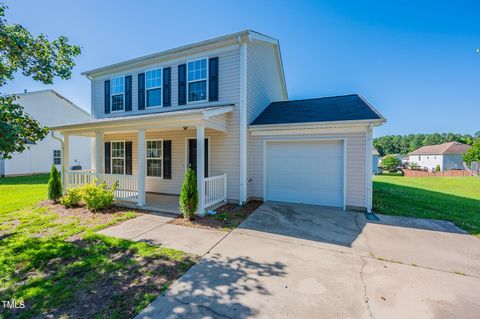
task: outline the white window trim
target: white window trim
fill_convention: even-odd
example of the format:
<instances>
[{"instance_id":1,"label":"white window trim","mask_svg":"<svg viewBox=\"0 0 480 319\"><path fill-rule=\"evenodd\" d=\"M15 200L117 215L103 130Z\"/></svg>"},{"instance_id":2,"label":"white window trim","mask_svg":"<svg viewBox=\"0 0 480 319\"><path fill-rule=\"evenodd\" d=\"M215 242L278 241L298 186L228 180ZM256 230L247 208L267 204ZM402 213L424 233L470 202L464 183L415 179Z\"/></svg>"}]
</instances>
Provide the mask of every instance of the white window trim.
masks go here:
<instances>
[{"instance_id":1,"label":"white window trim","mask_svg":"<svg viewBox=\"0 0 480 319\"><path fill-rule=\"evenodd\" d=\"M186 137L185 140L185 162L184 160L185 165L184 169L185 171L186 172L188 168L189 148L189 140L195 140L198 138L194 137ZM208 141L208 173L209 173L207 177L211 177L212 176L211 167L211 137L209 136L205 136L205 140L206 138Z\"/></svg>"},{"instance_id":2,"label":"white window trim","mask_svg":"<svg viewBox=\"0 0 480 319\"><path fill-rule=\"evenodd\" d=\"M209 101L209 83L208 78L209 80L209 57L200 57L202 58L198 58L191 60L186 61L186 96L187 104L195 104L204 103ZM206 79L205 77L206 85L206 97L204 100L190 101L189 100L189 84L191 83L203 81L203 80L188 81L188 66L190 62L194 62L200 60L206 60Z\"/></svg>"},{"instance_id":3,"label":"white window trim","mask_svg":"<svg viewBox=\"0 0 480 319\"><path fill-rule=\"evenodd\" d=\"M150 109L159 108L163 107L163 93L164 87L163 89L164 84L163 77L163 66L158 66L160 67L156 67L146 70L145 71L144 81L145 93L145 109ZM147 89L147 72L151 71L155 71L156 70L160 70L161 82L161 86L152 87ZM160 105L152 106L148 106L148 90L158 89L159 87L161 90L161 101Z\"/></svg>"},{"instance_id":4,"label":"white window trim","mask_svg":"<svg viewBox=\"0 0 480 319\"><path fill-rule=\"evenodd\" d=\"M145 174L146 178L161 179L163 180L164 178L163 174L164 162L164 140L162 139L152 138L150 139L146 139L145 144L145 152L146 150L145 159ZM161 157L157 158L149 158L147 155L147 150L148 152L147 145L149 141L157 141L161 142L162 151L161 153ZM148 169L147 165L148 159L161 159L161 176L148 176Z\"/></svg>"},{"instance_id":5,"label":"white window trim","mask_svg":"<svg viewBox=\"0 0 480 319\"><path fill-rule=\"evenodd\" d=\"M125 83L125 75L118 75L110 78L109 77L110 83L110 105L111 113L114 113L125 112L125 90L126 92ZM117 79L118 78L122 78L123 80L123 87L124 85L123 92L123 108L120 110L113 110L113 96L121 95L120 93L114 94L112 94L111 85L113 79Z\"/></svg>"},{"instance_id":6,"label":"white window trim","mask_svg":"<svg viewBox=\"0 0 480 319\"><path fill-rule=\"evenodd\" d=\"M111 141L110 142L110 160L111 174L114 175L118 175L113 173L113 160L116 159L123 159L123 174L117 174L120 175L125 175L126 173L126 155L125 140L113 140ZM124 154L123 158L119 157L114 157L113 154L113 143L118 143L116 142L123 143L124 147L123 145Z\"/></svg>"}]
</instances>

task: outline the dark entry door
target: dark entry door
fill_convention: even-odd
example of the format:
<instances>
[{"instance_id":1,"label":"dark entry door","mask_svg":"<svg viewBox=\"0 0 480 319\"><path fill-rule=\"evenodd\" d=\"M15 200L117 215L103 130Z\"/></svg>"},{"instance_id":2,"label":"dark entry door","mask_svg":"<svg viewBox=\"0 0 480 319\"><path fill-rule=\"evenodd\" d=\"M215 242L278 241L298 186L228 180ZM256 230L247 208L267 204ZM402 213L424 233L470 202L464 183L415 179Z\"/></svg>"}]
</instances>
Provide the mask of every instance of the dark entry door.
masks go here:
<instances>
[{"instance_id":1,"label":"dark entry door","mask_svg":"<svg viewBox=\"0 0 480 319\"><path fill-rule=\"evenodd\" d=\"M189 139L188 142L188 167L191 167L197 174L197 140L195 139ZM205 173L205 177L209 176L208 166L209 168L208 158L209 160L208 148L209 150L208 143L208 139L205 139L205 161L204 159L205 165L204 171Z\"/></svg>"}]
</instances>

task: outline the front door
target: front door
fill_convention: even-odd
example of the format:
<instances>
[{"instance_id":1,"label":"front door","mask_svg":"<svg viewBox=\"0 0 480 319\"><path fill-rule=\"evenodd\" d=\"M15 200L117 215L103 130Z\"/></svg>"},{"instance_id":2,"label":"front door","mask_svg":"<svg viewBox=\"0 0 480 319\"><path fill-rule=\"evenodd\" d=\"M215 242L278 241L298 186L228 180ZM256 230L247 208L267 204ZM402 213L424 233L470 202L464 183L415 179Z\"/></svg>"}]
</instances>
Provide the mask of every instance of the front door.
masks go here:
<instances>
[{"instance_id":1,"label":"front door","mask_svg":"<svg viewBox=\"0 0 480 319\"><path fill-rule=\"evenodd\" d=\"M188 167L191 167L197 174L197 140L195 139L189 139L188 142ZM208 143L208 139L205 139L205 167L204 169L205 173L205 177L209 176L208 166L209 168L209 159L208 148L209 150Z\"/></svg>"}]
</instances>

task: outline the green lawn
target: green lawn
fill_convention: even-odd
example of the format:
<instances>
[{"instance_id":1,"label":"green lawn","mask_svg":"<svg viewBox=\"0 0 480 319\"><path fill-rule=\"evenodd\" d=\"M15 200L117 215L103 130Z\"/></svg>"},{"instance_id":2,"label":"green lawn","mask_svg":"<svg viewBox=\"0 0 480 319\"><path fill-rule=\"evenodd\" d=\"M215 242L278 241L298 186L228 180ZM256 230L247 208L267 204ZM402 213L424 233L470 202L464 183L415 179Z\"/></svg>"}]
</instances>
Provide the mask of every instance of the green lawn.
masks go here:
<instances>
[{"instance_id":1,"label":"green lawn","mask_svg":"<svg viewBox=\"0 0 480 319\"><path fill-rule=\"evenodd\" d=\"M392 215L445 220L451 221L461 228L476 236L480 237L480 178L474 177L429 177L419 178L396 176L374 176L373 208L375 212Z\"/></svg>"},{"instance_id":2,"label":"green lawn","mask_svg":"<svg viewBox=\"0 0 480 319\"><path fill-rule=\"evenodd\" d=\"M25 301L25 309L9 310L0 305L0 318L20 317L18 318L45 317L127 318L132 317L163 291L177 278L195 263L197 257L186 254L180 251L96 234L95 231L133 217L138 213L117 208L93 214L82 208L74 210L67 210L58 205L44 204L38 207L37 202L46 198L46 175L6 178L0 179L0 301Z\"/></svg>"},{"instance_id":3,"label":"green lawn","mask_svg":"<svg viewBox=\"0 0 480 319\"><path fill-rule=\"evenodd\" d=\"M37 203L40 200L47 199L47 190L48 174L43 175L38 175L21 177L7 178L0 178L0 213L8 212Z\"/></svg>"}]
</instances>

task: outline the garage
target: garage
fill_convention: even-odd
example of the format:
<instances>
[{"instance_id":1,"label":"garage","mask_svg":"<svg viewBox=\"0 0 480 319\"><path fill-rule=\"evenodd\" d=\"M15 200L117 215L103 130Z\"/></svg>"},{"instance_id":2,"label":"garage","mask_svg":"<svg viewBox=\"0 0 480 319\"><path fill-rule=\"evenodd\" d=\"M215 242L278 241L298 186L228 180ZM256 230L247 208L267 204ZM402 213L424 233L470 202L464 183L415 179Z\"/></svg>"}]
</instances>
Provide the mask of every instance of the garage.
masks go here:
<instances>
[{"instance_id":1,"label":"garage","mask_svg":"<svg viewBox=\"0 0 480 319\"><path fill-rule=\"evenodd\" d=\"M338 207L344 207L344 147L343 140L292 140L288 141L267 141L265 152L265 188L266 200L309 204Z\"/></svg>"}]
</instances>

